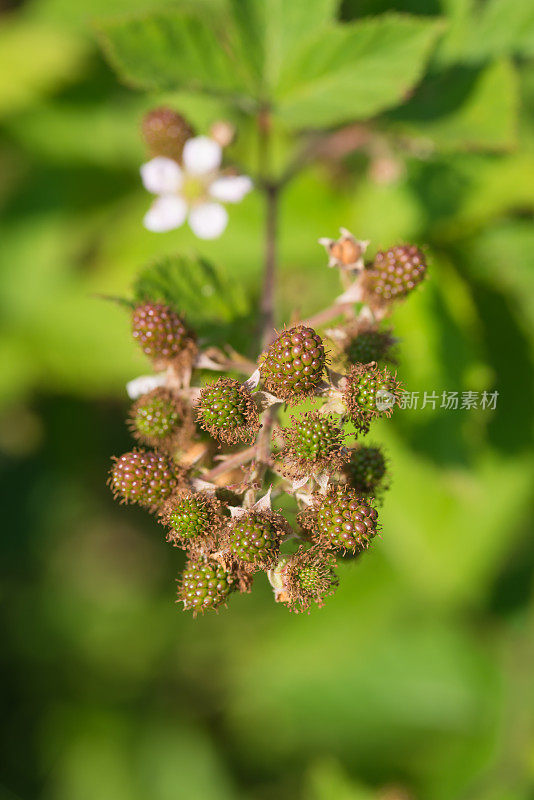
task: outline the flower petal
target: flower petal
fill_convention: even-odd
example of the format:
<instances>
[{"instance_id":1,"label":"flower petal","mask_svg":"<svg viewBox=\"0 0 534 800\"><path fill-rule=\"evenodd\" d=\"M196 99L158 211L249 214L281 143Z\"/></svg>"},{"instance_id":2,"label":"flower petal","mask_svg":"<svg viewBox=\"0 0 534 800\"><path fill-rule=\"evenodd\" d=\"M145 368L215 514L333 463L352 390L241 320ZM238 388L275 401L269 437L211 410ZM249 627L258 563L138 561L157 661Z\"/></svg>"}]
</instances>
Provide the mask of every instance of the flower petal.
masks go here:
<instances>
[{"instance_id":1,"label":"flower petal","mask_svg":"<svg viewBox=\"0 0 534 800\"><path fill-rule=\"evenodd\" d=\"M205 203L195 207L190 211L189 218L189 224L196 236L202 239L214 239L219 237L225 230L228 220L228 215L226 209L218 203Z\"/></svg>"},{"instance_id":2,"label":"flower petal","mask_svg":"<svg viewBox=\"0 0 534 800\"><path fill-rule=\"evenodd\" d=\"M156 199L147 213L144 218L143 223L146 228L153 232L164 232L172 230L181 226L185 221L187 214L187 205L183 198L176 195L162 195Z\"/></svg>"},{"instance_id":3,"label":"flower petal","mask_svg":"<svg viewBox=\"0 0 534 800\"><path fill-rule=\"evenodd\" d=\"M136 399L144 394L148 393L154 389L165 385L167 381L167 374L163 372L157 374L140 376L130 381L126 384L126 388L128 395L131 399Z\"/></svg>"},{"instance_id":4,"label":"flower petal","mask_svg":"<svg viewBox=\"0 0 534 800\"><path fill-rule=\"evenodd\" d=\"M144 187L150 192L154 194L171 194L176 192L181 188L183 179L182 171L178 164L172 159L164 157L157 157L142 165L140 169L141 176Z\"/></svg>"},{"instance_id":5,"label":"flower petal","mask_svg":"<svg viewBox=\"0 0 534 800\"><path fill-rule=\"evenodd\" d=\"M192 174L201 175L211 172L219 168L222 158L222 149L218 143L206 136L198 136L187 140L184 146L183 153L183 161L186 171Z\"/></svg>"},{"instance_id":6,"label":"flower petal","mask_svg":"<svg viewBox=\"0 0 534 800\"><path fill-rule=\"evenodd\" d=\"M223 202L236 203L240 202L251 190L253 186L252 181L248 176L242 175L238 176L226 176L218 178L210 185L209 190L210 195L215 199Z\"/></svg>"}]
</instances>

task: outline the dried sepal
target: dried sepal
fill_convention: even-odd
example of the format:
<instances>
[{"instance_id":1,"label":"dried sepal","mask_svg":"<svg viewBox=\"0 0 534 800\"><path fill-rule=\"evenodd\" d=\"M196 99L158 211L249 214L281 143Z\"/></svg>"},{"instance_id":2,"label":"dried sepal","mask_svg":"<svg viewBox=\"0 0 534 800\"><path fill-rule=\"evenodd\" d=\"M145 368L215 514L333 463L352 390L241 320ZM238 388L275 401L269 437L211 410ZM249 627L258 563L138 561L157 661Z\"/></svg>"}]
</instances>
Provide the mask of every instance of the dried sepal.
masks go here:
<instances>
[{"instance_id":1,"label":"dried sepal","mask_svg":"<svg viewBox=\"0 0 534 800\"><path fill-rule=\"evenodd\" d=\"M291 534L291 528L282 515L271 511L259 511L251 509L231 520L227 526L221 538L221 550L225 563L232 564L235 560L244 572L251 574L260 569L266 570L272 568L276 562L282 540Z\"/></svg>"},{"instance_id":2,"label":"dried sepal","mask_svg":"<svg viewBox=\"0 0 534 800\"><path fill-rule=\"evenodd\" d=\"M338 484L329 488L326 494L315 494L311 507L298 515L297 521L302 528L306 538L319 547L340 552L355 552L368 548L370 541L378 534L378 514L370 499L358 495L356 491L345 485Z\"/></svg>"},{"instance_id":3,"label":"dried sepal","mask_svg":"<svg viewBox=\"0 0 534 800\"><path fill-rule=\"evenodd\" d=\"M310 327L298 325L284 330L260 357L259 366L262 380L268 392L286 402L294 403L314 394L322 382L326 363L325 349L321 337Z\"/></svg>"},{"instance_id":4,"label":"dried sepal","mask_svg":"<svg viewBox=\"0 0 534 800\"><path fill-rule=\"evenodd\" d=\"M209 553L216 549L218 537L226 522L223 512L223 506L214 495L203 491L195 492L188 489L179 489L166 501L159 514L161 521L167 529L166 539L175 546L205 553Z\"/></svg>"},{"instance_id":5,"label":"dried sepal","mask_svg":"<svg viewBox=\"0 0 534 800\"><path fill-rule=\"evenodd\" d=\"M340 469L342 465L348 458L348 453L344 445L345 433L333 417L315 411L303 413L297 417L292 417L290 426L281 430L285 445L276 459L278 468L282 475L297 481L307 475L318 475L324 472L334 472Z\"/></svg>"},{"instance_id":6,"label":"dried sepal","mask_svg":"<svg viewBox=\"0 0 534 800\"><path fill-rule=\"evenodd\" d=\"M341 235L337 240L326 238L319 239L319 243L325 247L329 258L328 267L337 267L343 270L362 270L364 265L363 257L370 241L358 240L345 228L340 228Z\"/></svg>"},{"instance_id":7,"label":"dried sepal","mask_svg":"<svg viewBox=\"0 0 534 800\"><path fill-rule=\"evenodd\" d=\"M195 430L190 406L177 394L166 388L157 388L141 396L131 407L127 423L133 435L141 444L168 452L172 452L185 446L190 440Z\"/></svg>"},{"instance_id":8,"label":"dried sepal","mask_svg":"<svg viewBox=\"0 0 534 800\"><path fill-rule=\"evenodd\" d=\"M338 586L339 581L334 570L336 563L335 557L329 552L325 552L323 548L315 546L308 548L301 545L292 556L281 561L280 569L273 572L278 573L279 589L275 588L275 601L285 603L291 611L299 613L309 610L310 606L314 603L320 607L324 605L325 598L332 595Z\"/></svg>"},{"instance_id":9,"label":"dried sepal","mask_svg":"<svg viewBox=\"0 0 534 800\"><path fill-rule=\"evenodd\" d=\"M226 444L234 444L240 441L249 443L255 438L260 426L257 408L249 389L243 384L234 379L220 378L202 389L195 407L198 421L201 427L217 440Z\"/></svg>"},{"instance_id":10,"label":"dried sepal","mask_svg":"<svg viewBox=\"0 0 534 800\"><path fill-rule=\"evenodd\" d=\"M163 453L135 448L119 457L113 457L113 462L108 480L108 484L112 490L114 497L122 503L133 503L141 505L151 511L157 511L178 487L186 482L186 472Z\"/></svg>"},{"instance_id":11,"label":"dried sepal","mask_svg":"<svg viewBox=\"0 0 534 800\"><path fill-rule=\"evenodd\" d=\"M369 364L357 364L352 366L345 377L345 388L343 394L343 400L353 424L362 431L367 432L372 420L380 416L391 416L394 407L400 403L401 385L394 374L385 367L380 369L374 361Z\"/></svg>"}]
</instances>

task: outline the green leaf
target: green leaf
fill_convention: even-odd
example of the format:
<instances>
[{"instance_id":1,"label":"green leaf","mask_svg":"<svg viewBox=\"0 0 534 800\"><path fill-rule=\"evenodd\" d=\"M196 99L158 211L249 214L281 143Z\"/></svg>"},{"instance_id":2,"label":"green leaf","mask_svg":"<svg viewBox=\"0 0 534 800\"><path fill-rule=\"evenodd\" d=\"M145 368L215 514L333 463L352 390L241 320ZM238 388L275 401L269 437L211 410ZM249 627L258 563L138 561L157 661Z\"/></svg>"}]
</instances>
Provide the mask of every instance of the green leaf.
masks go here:
<instances>
[{"instance_id":1,"label":"green leaf","mask_svg":"<svg viewBox=\"0 0 534 800\"><path fill-rule=\"evenodd\" d=\"M365 119L401 101L419 79L431 50L442 27L441 23L408 16L389 15L350 24L327 28L299 51L283 71L276 94L278 112L287 124L293 127L333 126L353 119Z\"/></svg>"},{"instance_id":2,"label":"green leaf","mask_svg":"<svg viewBox=\"0 0 534 800\"><path fill-rule=\"evenodd\" d=\"M232 53L224 23L217 13L198 10L183 10L164 12L144 17L135 17L100 23L99 30L102 46L111 64L125 81L133 86L146 89L175 90L183 89L230 95L238 94L246 89L245 81L240 78L241 70L240 65Z\"/></svg>"},{"instance_id":3,"label":"green leaf","mask_svg":"<svg viewBox=\"0 0 534 800\"><path fill-rule=\"evenodd\" d=\"M439 75L435 80L427 82L413 102L399 110L397 117L406 121L400 125L404 131L411 135L418 135L430 138L438 148L447 151L455 150L488 149L493 150L511 148L516 143L518 100L518 80L514 65L505 59L489 64L486 68L474 73L470 70L455 69Z\"/></svg>"},{"instance_id":4,"label":"green leaf","mask_svg":"<svg viewBox=\"0 0 534 800\"><path fill-rule=\"evenodd\" d=\"M325 26L333 21L339 0L272 0L230 0L238 36L237 41L243 58L247 63L261 94L269 98L277 85L287 59L308 40Z\"/></svg>"}]
</instances>

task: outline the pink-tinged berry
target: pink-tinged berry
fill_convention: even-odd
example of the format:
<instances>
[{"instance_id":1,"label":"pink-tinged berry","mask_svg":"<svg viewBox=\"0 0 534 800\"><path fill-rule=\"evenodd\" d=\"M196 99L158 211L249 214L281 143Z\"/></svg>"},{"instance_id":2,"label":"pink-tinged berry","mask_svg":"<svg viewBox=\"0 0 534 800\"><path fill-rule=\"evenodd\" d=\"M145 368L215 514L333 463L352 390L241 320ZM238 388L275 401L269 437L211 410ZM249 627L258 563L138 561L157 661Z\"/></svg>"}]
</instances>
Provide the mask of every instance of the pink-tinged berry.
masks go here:
<instances>
[{"instance_id":1,"label":"pink-tinged berry","mask_svg":"<svg viewBox=\"0 0 534 800\"><path fill-rule=\"evenodd\" d=\"M200 425L212 436L221 442L233 444L238 441L250 442L255 436L259 429L259 418L257 409L251 394L245 385L234 379L221 378L203 387L196 407L197 417Z\"/></svg>"},{"instance_id":2,"label":"pink-tinged berry","mask_svg":"<svg viewBox=\"0 0 534 800\"><path fill-rule=\"evenodd\" d=\"M146 302L139 305L134 309L132 319L132 335L139 344L144 352L152 361L156 369L163 369L169 366L191 366L197 351L195 334L186 326L184 321L173 309L165 304Z\"/></svg>"},{"instance_id":3,"label":"pink-tinged berry","mask_svg":"<svg viewBox=\"0 0 534 800\"><path fill-rule=\"evenodd\" d=\"M289 526L281 515L271 512L263 511L259 512L251 510L232 520L223 535L222 548L228 560L237 562L240 567L246 571L252 572L258 569L269 569L276 563L282 538L289 533Z\"/></svg>"},{"instance_id":4,"label":"pink-tinged berry","mask_svg":"<svg viewBox=\"0 0 534 800\"><path fill-rule=\"evenodd\" d=\"M280 453L277 459L282 474L292 478L296 478L325 471L336 471L348 457L348 453L343 446L345 434L333 417L316 412L307 412L296 418L292 416L291 425L281 431L285 446Z\"/></svg>"},{"instance_id":5,"label":"pink-tinged berry","mask_svg":"<svg viewBox=\"0 0 534 800\"><path fill-rule=\"evenodd\" d=\"M142 134L149 151L150 156L154 157L161 156L168 157L180 163L184 146L186 141L194 135L194 131L184 117L167 107L161 107L152 110L145 115L142 122Z\"/></svg>"},{"instance_id":6,"label":"pink-tinged berry","mask_svg":"<svg viewBox=\"0 0 534 800\"><path fill-rule=\"evenodd\" d=\"M315 495L312 509L299 515L299 520L304 530L308 532L312 541L327 548L339 551L349 551L353 552L367 548L371 539L377 535L377 525L378 515L376 510L367 499L360 496L350 487L342 485L337 485L329 489L326 495Z\"/></svg>"},{"instance_id":7,"label":"pink-tinged berry","mask_svg":"<svg viewBox=\"0 0 534 800\"><path fill-rule=\"evenodd\" d=\"M415 245L394 246L385 251L378 252L371 266L367 267L363 275L363 285L366 300L373 306L381 305L406 296L424 279L427 270L426 257Z\"/></svg>"},{"instance_id":8,"label":"pink-tinged berry","mask_svg":"<svg viewBox=\"0 0 534 800\"><path fill-rule=\"evenodd\" d=\"M399 381L387 368L380 368L372 361L370 364L357 364L351 367L345 378L344 402L346 406L350 417L356 427L363 431L367 431L372 420L379 416L390 416L395 405L398 405L401 388Z\"/></svg>"},{"instance_id":9,"label":"pink-tinged berry","mask_svg":"<svg viewBox=\"0 0 534 800\"><path fill-rule=\"evenodd\" d=\"M343 467L343 475L348 485L360 495L375 497L379 496L387 487L387 462L382 450L378 447L359 445L350 451L350 460Z\"/></svg>"},{"instance_id":10,"label":"pink-tinged berry","mask_svg":"<svg viewBox=\"0 0 534 800\"><path fill-rule=\"evenodd\" d=\"M135 438L143 444L159 449L172 452L189 440L194 428L189 407L174 393L167 389L158 388L141 396L131 407L128 424Z\"/></svg>"},{"instance_id":11,"label":"pink-tinged berry","mask_svg":"<svg viewBox=\"0 0 534 800\"><path fill-rule=\"evenodd\" d=\"M274 583L279 582L280 588L276 593L276 601L285 603L292 611L297 613L309 610L310 606L314 603L322 607L326 598L334 593L339 582L334 569L336 563L333 555L316 546L306 549L302 545L291 557L282 560L279 568L275 570Z\"/></svg>"},{"instance_id":12,"label":"pink-tinged berry","mask_svg":"<svg viewBox=\"0 0 534 800\"><path fill-rule=\"evenodd\" d=\"M225 603L234 588L234 578L231 572L215 561L200 557L195 557L187 563L181 577L178 590L178 602L182 602L185 610L189 610L196 614L203 613L207 610L215 610Z\"/></svg>"},{"instance_id":13,"label":"pink-tinged berry","mask_svg":"<svg viewBox=\"0 0 534 800\"><path fill-rule=\"evenodd\" d=\"M304 326L296 326L282 332L261 358L260 367L261 377L267 390L277 397L287 401L296 401L313 394L322 381L326 362L325 351L321 337L311 328Z\"/></svg>"},{"instance_id":14,"label":"pink-tinged berry","mask_svg":"<svg viewBox=\"0 0 534 800\"><path fill-rule=\"evenodd\" d=\"M108 482L115 497L126 503L136 503L151 510L161 507L183 479L183 471L170 459L161 453L135 449L114 459Z\"/></svg>"}]
</instances>

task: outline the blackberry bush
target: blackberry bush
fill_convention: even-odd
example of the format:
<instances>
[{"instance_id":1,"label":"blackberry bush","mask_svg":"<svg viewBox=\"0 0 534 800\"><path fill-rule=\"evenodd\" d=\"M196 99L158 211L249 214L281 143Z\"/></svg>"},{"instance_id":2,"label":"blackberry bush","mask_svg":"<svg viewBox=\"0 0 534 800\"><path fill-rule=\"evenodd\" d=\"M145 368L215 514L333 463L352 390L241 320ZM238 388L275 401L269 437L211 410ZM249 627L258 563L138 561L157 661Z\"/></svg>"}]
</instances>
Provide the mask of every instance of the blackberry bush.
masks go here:
<instances>
[{"instance_id":1,"label":"blackberry bush","mask_svg":"<svg viewBox=\"0 0 534 800\"><path fill-rule=\"evenodd\" d=\"M379 251L370 263L365 263L369 243L342 228L339 239L321 238L331 275L339 277L343 291L336 300L307 319L295 309L287 326L275 333L276 218L279 193L292 170L283 178L265 173L257 188L265 193L267 211L264 279L256 321L258 345L247 339L246 354L235 349L234 339L242 320L249 319L237 281L229 282L206 259L170 255L147 266L134 285L133 297L121 303L131 309L132 335L156 371L128 382L127 390L133 402L127 422L135 439L149 449L135 449L114 460L108 482L117 500L146 507L163 526L168 543L186 551L187 561L177 593L180 604L195 614L224 605L233 592L248 592L257 573L267 573L277 602L296 612L322 605L337 587L336 561L361 555L379 530L375 499L381 498L388 484L386 463L380 447L360 442L376 417L389 417L399 400L401 385L395 374L378 362L393 361L394 329L383 321L395 307L394 301L406 298L427 274L424 253L413 244ZM237 134L233 124L220 119L206 135L195 135L181 115L169 108L157 108L143 119L142 132L152 159L141 167L142 184L156 197L145 218L145 227L154 233L173 230L187 219L194 235L210 240L222 234L229 219L223 203L239 203L252 188L251 179L223 161L223 150ZM262 148L270 148L269 112L261 112ZM293 530L282 513L272 510L274 505L296 515L300 528ZM198 333L198 338L180 312L184 306ZM288 419L287 405L307 404ZM228 321L228 343L221 333Z\"/></svg>"}]
</instances>

